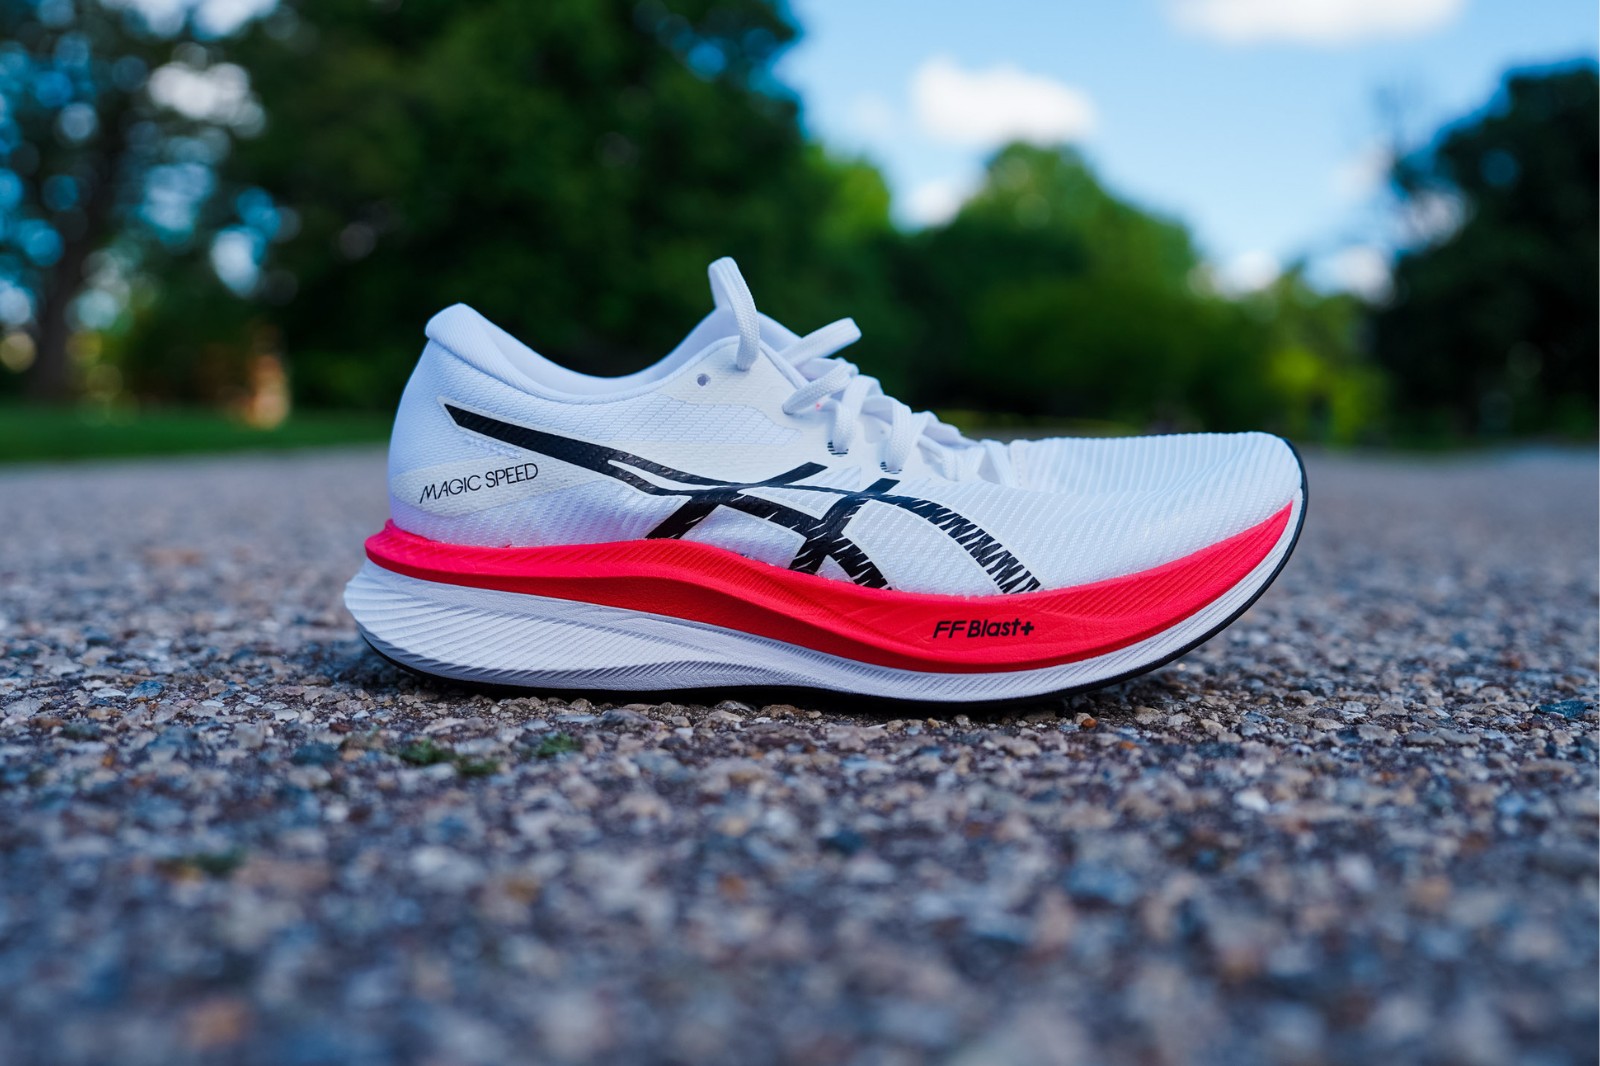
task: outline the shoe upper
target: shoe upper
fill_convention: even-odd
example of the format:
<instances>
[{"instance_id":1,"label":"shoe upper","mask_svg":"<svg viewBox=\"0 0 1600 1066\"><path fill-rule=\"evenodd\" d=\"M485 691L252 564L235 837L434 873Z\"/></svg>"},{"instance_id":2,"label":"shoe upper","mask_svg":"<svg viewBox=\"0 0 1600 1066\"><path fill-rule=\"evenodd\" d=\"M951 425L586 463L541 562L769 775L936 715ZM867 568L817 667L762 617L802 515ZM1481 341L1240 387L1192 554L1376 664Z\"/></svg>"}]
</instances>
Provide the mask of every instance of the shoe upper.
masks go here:
<instances>
[{"instance_id":1,"label":"shoe upper","mask_svg":"<svg viewBox=\"0 0 1600 1066\"><path fill-rule=\"evenodd\" d=\"M911 412L835 353L860 335L847 319L801 338L759 312L731 259L710 269L716 307L667 358L635 374L611 379L577 374L545 359L463 304L448 308L429 321L427 345L401 399L389 455L390 514L399 528L437 541L485 546L581 544L672 537L709 544L773 565L900 591L979 596L1067 587L1137 572L1181 558L1270 519L1296 499L1302 485L1298 461L1285 443L1265 433L996 443L969 440L928 414Z\"/></svg>"}]
</instances>

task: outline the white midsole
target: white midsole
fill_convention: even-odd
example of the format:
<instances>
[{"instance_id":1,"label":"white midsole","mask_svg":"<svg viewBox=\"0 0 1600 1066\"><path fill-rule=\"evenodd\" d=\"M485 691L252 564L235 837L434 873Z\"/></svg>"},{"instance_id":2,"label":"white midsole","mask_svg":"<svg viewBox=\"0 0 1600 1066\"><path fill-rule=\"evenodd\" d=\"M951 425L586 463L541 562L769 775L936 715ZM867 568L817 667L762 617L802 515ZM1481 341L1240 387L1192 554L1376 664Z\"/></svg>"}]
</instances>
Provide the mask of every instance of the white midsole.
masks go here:
<instances>
[{"instance_id":1,"label":"white midsole","mask_svg":"<svg viewBox=\"0 0 1600 1066\"><path fill-rule=\"evenodd\" d=\"M1243 580L1197 613L1152 638L1095 658L1041 669L984 673L934 673L873 665L710 624L589 603L424 581L389 571L368 561L346 587L345 602L366 639L384 655L421 672L471 682L545 688L648 691L743 686L796 686L883 697L955 702L1012 699L1075 689L1136 672L1160 662L1219 627L1269 582L1293 545L1304 497L1298 495L1289 521L1274 548Z\"/></svg>"}]
</instances>

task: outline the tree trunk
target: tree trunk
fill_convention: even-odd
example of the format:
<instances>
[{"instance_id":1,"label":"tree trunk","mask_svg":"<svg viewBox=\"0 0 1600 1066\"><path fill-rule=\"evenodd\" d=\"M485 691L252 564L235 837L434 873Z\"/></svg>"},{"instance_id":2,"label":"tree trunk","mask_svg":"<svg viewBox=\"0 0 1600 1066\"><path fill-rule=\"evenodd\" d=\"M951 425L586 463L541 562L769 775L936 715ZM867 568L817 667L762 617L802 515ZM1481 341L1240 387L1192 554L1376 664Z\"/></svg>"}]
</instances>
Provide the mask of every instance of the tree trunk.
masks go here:
<instances>
[{"instance_id":1,"label":"tree trunk","mask_svg":"<svg viewBox=\"0 0 1600 1066\"><path fill-rule=\"evenodd\" d=\"M54 225L63 242L62 255L50 270L41 291L35 329L36 355L27 380L27 396L40 403L65 404L76 396L76 383L69 347L72 331L69 316L69 307L85 286L85 267L91 254L109 241L117 199L117 182L126 148L125 105L113 107L101 115L103 135L94 162L80 226L72 233L56 219Z\"/></svg>"},{"instance_id":2,"label":"tree trunk","mask_svg":"<svg viewBox=\"0 0 1600 1066\"><path fill-rule=\"evenodd\" d=\"M51 404L65 404L74 397L76 384L69 352L70 328L68 312L71 302L83 286L83 269L90 249L86 241L75 241L67 248L51 273L40 302L35 331L35 360L31 367L27 383L27 396L34 401Z\"/></svg>"}]
</instances>

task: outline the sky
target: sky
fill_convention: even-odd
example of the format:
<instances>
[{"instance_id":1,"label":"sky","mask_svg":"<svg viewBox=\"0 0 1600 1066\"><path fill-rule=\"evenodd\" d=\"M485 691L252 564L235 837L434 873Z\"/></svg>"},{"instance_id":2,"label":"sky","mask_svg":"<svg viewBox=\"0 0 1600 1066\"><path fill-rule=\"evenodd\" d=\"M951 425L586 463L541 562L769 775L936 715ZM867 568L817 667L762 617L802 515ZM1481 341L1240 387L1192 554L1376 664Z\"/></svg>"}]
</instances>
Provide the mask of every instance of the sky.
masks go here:
<instances>
[{"instance_id":1,"label":"sky","mask_svg":"<svg viewBox=\"0 0 1600 1066\"><path fill-rule=\"evenodd\" d=\"M1077 143L1115 192L1187 224L1225 286L1239 292L1268 283L1286 264L1304 260L1318 285L1382 295L1392 249L1420 227L1449 225L1449 210L1402 226L1384 195L1384 174L1397 134L1405 144L1423 142L1440 124L1479 109L1492 97L1506 68L1596 56L1600 19L1594 0L982 0L790 0L803 36L780 60L776 74L802 97L807 130L838 152L865 156L885 171L898 220L909 226L937 223L952 214L981 177L983 161L1009 139Z\"/></svg>"}]
</instances>

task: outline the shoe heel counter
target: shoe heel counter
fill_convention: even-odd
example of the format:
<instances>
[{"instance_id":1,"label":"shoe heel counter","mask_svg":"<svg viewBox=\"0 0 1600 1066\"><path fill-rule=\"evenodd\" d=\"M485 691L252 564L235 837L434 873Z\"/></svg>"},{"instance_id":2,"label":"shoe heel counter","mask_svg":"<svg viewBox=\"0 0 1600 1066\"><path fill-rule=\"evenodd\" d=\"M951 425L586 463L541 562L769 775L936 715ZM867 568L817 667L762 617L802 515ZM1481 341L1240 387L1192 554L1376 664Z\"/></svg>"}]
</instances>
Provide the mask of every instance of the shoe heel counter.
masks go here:
<instances>
[{"instance_id":1,"label":"shoe heel counter","mask_svg":"<svg viewBox=\"0 0 1600 1066\"><path fill-rule=\"evenodd\" d=\"M469 543L480 533L472 513L506 496L502 491L491 501L484 493L463 491L476 484L472 476L503 462L507 451L461 430L444 407L444 398L469 399L485 391L484 372L436 340L428 341L403 392L389 442L387 470L391 520L402 529L433 539Z\"/></svg>"},{"instance_id":2,"label":"shoe heel counter","mask_svg":"<svg viewBox=\"0 0 1600 1066\"><path fill-rule=\"evenodd\" d=\"M390 495L394 496L398 487L397 481L410 471L429 466L439 461L440 446L449 428L448 417L438 400L443 391L445 367L440 365L452 355L435 341L430 340L425 347L404 388L397 410L389 442L387 468Z\"/></svg>"}]
</instances>

